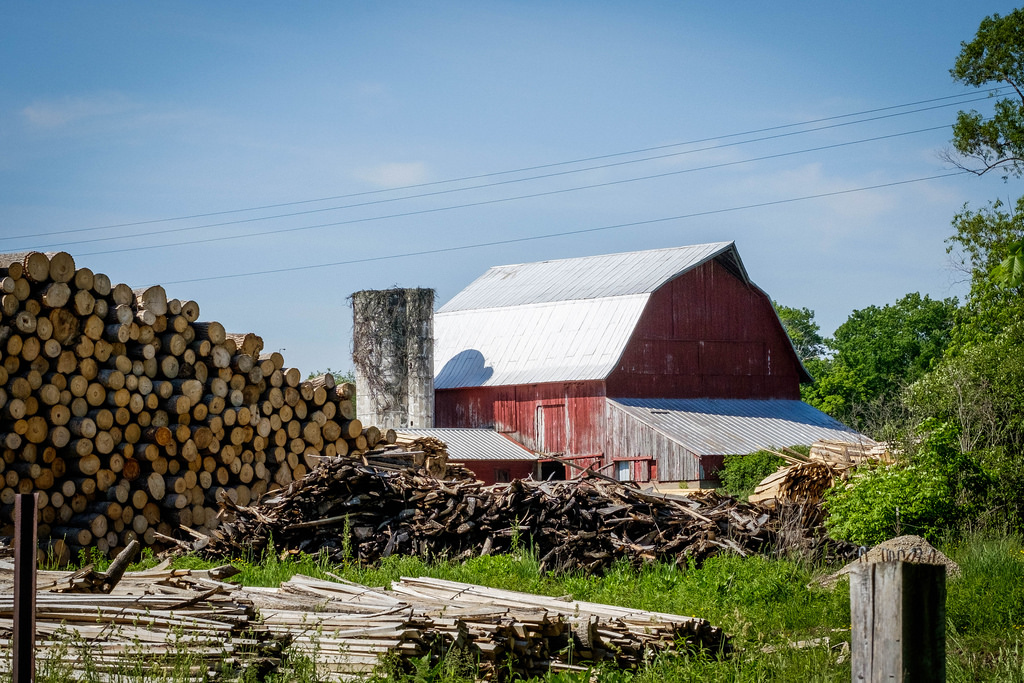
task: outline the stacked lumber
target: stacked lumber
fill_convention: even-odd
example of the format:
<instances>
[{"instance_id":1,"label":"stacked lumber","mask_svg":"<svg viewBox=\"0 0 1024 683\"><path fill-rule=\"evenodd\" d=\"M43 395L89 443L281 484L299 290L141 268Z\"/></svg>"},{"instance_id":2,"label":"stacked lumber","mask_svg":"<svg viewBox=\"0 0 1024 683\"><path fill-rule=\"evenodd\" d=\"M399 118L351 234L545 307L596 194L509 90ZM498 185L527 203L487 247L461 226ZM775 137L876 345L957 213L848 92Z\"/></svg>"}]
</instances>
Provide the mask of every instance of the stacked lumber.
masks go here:
<instances>
[{"instance_id":1,"label":"stacked lumber","mask_svg":"<svg viewBox=\"0 0 1024 683\"><path fill-rule=\"evenodd\" d=\"M688 650L704 648L713 652L727 652L730 644L722 631L703 619L530 594L425 577L402 579L392 585L390 593L401 598L427 616L458 616L467 622L474 646L479 652L481 671L493 674L504 661L515 660L525 671L525 676L542 677L549 670L562 670L581 663L610 662L623 669L638 669L655 653L681 647ZM522 625L509 629L508 635L489 629L487 624L493 619ZM487 644L475 633L478 629L486 632ZM567 623L572 629L567 632L556 627Z\"/></svg>"},{"instance_id":2,"label":"stacked lumber","mask_svg":"<svg viewBox=\"0 0 1024 683\"><path fill-rule=\"evenodd\" d=\"M542 570L600 572L621 558L635 565L657 560L685 565L724 551L742 555L771 552L777 542L773 514L727 497L667 498L601 479L538 482L525 479L488 487L475 480L436 480L411 467L394 467L338 459L324 462L304 478L248 507L224 501L231 518L190 547L216 557L233 557L246 550L258 553L269 551L324 552L333 561L373 563L396 553L432 558L443 557L458 559L507 552L519 547L531 547L539 554Z\"/></svg>"},{"instance_id":3,"label":"stacked lumber","mask_svg":"<svg viewBox=\"0 0 1024 683\"><path fill-rule=\"evenodd\" d=\"M803 505L808 512L820 504L826 491L835 485L837 480L847 478L854 467L865 462L891 462L891 457L884 444L855 442L819 441L813 444L807 457L789 448L773 452L788 463L761 481L749 498L749 502L772 508L778 504Z\"/></svg>"},{"instance_id":4,"label":"stacked lumber","mask_svg":"<svg viewBox=\"0 0 1024 683\"><path fill-rule=\"evenodd\" d=\"M270 674L286 674L297 666L296 656L303 656L316 667L316 680L342 681L376 672L385 654L397 674L413 672L417 661L436 665L440 658L462 650L470 662L479 662L477 678L534 677L551 670L584 670L600 660L635 669L661 651L700 648L716 653L729 651L728 637L704 619L621 608L422 578L404 578L388 591L341 581L328 581L298 575L276 587L241 587L225 581L238 571L229 565L208 570L172 570L165 564L146 571L126 573L100 593L92 592L93 584L81 582L89 567L75 572L39 572L37 588L37 662L40 671L61 671L66 679L112 680L125 673L175 673L175 680L262 680ZM0 611L0 643L9 647L12 633L13 564L0 559ZM0 659L0 672L8 674L9 659Z\"/></svg>"},{"instance_id":5,"label":"stacked lumber","mask_svg":"<svg viewBox=\"0 0 1024 683\"><path fill-rule=\"evenodd\" d=\"M229 566L210 570L169 570L162 566L149 571L125 574L119 584L104 593L82 592L78 577L89 568L73 572L40 571L37 575L36 618L36 670L58 673L66 680L115 680L126 673L176 674L175 680L207 681L252 669L253 674L280 665L283 640L253 628L257 614L251 604L231 594L236 587L222 580L238 571ZM0 559L0 645L10 648L13 630L13 562ZM9 673L10 658L1 658L0 670ZM181 670L184 654L188 668Z\"/></svg>"},{"instance_id":6,"label":"stacked lumber","mask_svg":"<svg viewBox=\"0 0 1024 683\"><path fill-rule=\"evenodd\" d=\"M263 354L263 340L255 334L229 334L219 322L203 322L197 302L169 299L161 286L134 290L88 268L77 268L70 254L30 253L0 256L0 535L9 535L15 494L38 492L39 535L53 560L64 560L81 548L92 547L103 553L120 550L137 538L146 546L160 545L183 527L208 531L218 524L219 501L226 497L242 505L304 476L316 456L360 454L387 436L355 419L352 384L336 385L331 374L304 381L298 369L286 367L281 353Z\"/></svg>"},{"instance_id":7,"label":"stacked lumber","mask_svg":"<svg viewBox=\"0 0 1024 683\"><path fill-rule=\"evenodd\" d=\"M820 440L811 445L809 458L835 464L842 463L848 463L855 465L868 461L893 462L894 458L886 443L868 442L848 442L832 440Z\"/></svg>"}]
</instances>

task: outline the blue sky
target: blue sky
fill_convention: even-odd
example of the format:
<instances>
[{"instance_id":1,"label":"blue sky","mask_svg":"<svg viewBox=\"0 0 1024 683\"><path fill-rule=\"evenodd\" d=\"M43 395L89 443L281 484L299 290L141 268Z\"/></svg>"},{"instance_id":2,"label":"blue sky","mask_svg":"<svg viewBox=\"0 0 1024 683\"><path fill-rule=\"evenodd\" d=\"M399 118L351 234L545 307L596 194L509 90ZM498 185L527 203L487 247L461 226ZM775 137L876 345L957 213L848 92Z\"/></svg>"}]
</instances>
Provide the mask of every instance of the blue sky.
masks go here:
<instances>
[{"instance_id":1,"label":"blue sky","mask_svg":"<svg viewBox=\"0 0 1024 683\"><path fill-rule=\"evenodd\" d=\"M493 265L734 239L754 281L783 304L810 307L828 334L856 308L889 303L915 290L937 297L963 295L964 285L944 251L953 215L964 206L1017 198L1019 181L962 175L919 181L955 171L940 158L958 108L988 109L948 76L961 41L971 39L984 15L1012 11L1014 4L940 1L924 3L706 2L168 3L5 2L0 15L0 250L65 249L81 264L133 285L164 284L170 296L199 301L203 314L237 332L255 331L302 370L350 368L351 312L345 298L354 290L400 286L434 287L441 304ZM381 258L505 240L518 242L427 255Z\"/></svg>"}]
</instances>

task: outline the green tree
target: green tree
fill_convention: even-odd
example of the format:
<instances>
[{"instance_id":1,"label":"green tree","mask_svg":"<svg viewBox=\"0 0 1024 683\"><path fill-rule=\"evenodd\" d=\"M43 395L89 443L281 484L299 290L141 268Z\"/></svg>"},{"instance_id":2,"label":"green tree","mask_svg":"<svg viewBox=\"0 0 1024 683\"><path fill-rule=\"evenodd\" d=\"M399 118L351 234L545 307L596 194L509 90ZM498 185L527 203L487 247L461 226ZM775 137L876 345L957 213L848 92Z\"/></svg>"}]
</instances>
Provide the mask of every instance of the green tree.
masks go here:
<instances>
[{"instance_id":1,"label":"green tree","mask_svg":"<svg viewBox=\"0 0 1024 683\"><path fill-rule=\"evenodd\" d=\"M814 311L807 308L796 308L785 306L773 300L772 304L779 318L787 332L801 361L806 364L809 360L819 358L827 352L827 346L824 339L820 333L820 327L814 320Z\"/></svg>"},{"instance_id":2,"label":"green tree","mask_svg":"<svg viewBox=\"0 0 1024 683\"><path fill-rule=\"evenodd\" d=\"M1019 177L1024 170L1024 59L1024 10L1018 9L1004 16L994 14L982 20L974 40L961 43L961 51L950 73L957 82L976 87L1004 87L993 92L993 96L1011 90L1011 94L996 101L993 115L987 118L977 111L959 112L954 127L953 147L964 161L949 157L957 165L980 175L999 167L1005 174Z\"/></svg>"},{"instance_id":3,"label":"green tree","mask_svg":"<svg viewBox=\"0 0 1024 683\"><path fill-rule=\"evenodd\" d=\"M922 423L942 423L950 425L957 435L959 450L977 460L991 479L986 504L994 521L1007 521L1018 524L1024 520L1024 386L1024 322L1018 322L990 340L976 342L942 360L936 369L908 387L904 399L906 404ZM978 497L982 492L977 490L972 497Z\"/></svg>"},{"instance_id":4,"label":"green tree","mask_svg":"<svg viewBox=\"0 0 1024 683\"><path fill-rule=\"evenodd\" d=\"M942 357L948 344L958 303L956 299L935 300L917 293L910 293L892 305L874 306L854 311L828 342L834 353L827 363L816 368L822 373L805 395L805 400L838 418L864 428L863 408L874 403L898 403L899 394L903 386L920 378Z\"/></svg>"},{"instance_id":5,"label":"green tree","mask_svg":"<svg viewBox=\"0 0 1024 683\"><path fill-rule=\"evenodd\" d=\"M954 337L957 347L961 348L971 343L991 339L1015 322L1024 318L1024 285L1001 282L997 272L1002 264L1019 252L1019 245L1024 236L1024 198L1018 200L1012 211L1005 210L1003 202L997 200L987 207L974 212L965 207L954 219L953 223L956 233L947 240L947 251L954 254L956 263L970 278L970 292L963 308L958 315Z\"/></svg>"},{"instance_id":6,"label":"green tree","mask_svg":"<svg viewBox=\"0 0 1024 683\"><path fill-rule=\"evenodd\" d=\"M993 97L1010 90L1011 94L996 101L993 115L987 118L975 110L959 112L953 128L953 146L960 158L948 153L947 158L957 166L980 175L999 167L1004 173L1004 180L1011 175L1019 178L1024 170L1024 10L1018 9L1005 16L994 14L982 20L974 41L961 43L961 51L950 73L956 81L976 87L1005 87L991 91ZM991 268L991 278L998 287L1018 288L1024 284L1024 238L1008 243L998 263Z\"/></svg>"}]
</instances>

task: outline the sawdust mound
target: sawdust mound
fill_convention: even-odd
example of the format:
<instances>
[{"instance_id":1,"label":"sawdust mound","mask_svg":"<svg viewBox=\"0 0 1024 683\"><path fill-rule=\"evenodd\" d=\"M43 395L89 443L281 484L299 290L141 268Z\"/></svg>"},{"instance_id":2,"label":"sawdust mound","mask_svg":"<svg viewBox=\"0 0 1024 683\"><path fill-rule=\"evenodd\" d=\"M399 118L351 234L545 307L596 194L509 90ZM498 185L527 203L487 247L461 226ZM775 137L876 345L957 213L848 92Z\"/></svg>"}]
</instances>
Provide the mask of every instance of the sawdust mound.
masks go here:
<instances>
[{"instance_id":1,"label":"sawdust mound","mask_svg":"<svg viewBox=\"0 0 1024 683\"><path fill-rule=\"evenodd\" d=\"M959 576L961 572L959 565L938 550L923 538L915 535L904 535L883 542L874 547L858 559L851 562L836 572L818 579L819 584L829 587L834 586L841 576L849 573L859 563L872 563L901 560L910 563L943 565L946 570L947 578Z\"/></svg>"}]
</instances>

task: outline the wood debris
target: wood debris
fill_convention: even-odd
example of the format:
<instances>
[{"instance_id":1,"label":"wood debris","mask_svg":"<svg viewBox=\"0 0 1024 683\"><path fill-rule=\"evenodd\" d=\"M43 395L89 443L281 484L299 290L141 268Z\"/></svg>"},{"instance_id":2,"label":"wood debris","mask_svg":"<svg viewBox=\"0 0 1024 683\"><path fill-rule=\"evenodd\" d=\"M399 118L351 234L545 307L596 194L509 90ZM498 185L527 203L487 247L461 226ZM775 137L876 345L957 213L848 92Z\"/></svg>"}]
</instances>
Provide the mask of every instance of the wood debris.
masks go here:
<instances>
[{"instance_id":1,"label":"wood debris","mask_svg":"<svg viewBox=\"0 0 1024 683\"><path fill-rule=\"evenodd\" d=\"M769 553L777 548L776 520L771 513L740 501L712 494L691 498L669 498L602 480L546 481L518 480L508 484L485 486L476 480L437 480L413 468L389 468L339 459L324 462L303 479L262 499L257 505L243 507L224 501L231 518L193 546L217 557L230 557L242 552L325 552L330 560L374 563L392 554L416 555L427 559L468 557L509 552L517 547L530 547L538 554L543 572L601 572L620 559L635 565L662 560L685 566L724 551L740 554Z\"/></svg>"}]
</instances>

